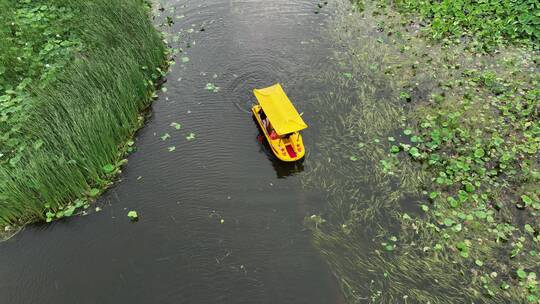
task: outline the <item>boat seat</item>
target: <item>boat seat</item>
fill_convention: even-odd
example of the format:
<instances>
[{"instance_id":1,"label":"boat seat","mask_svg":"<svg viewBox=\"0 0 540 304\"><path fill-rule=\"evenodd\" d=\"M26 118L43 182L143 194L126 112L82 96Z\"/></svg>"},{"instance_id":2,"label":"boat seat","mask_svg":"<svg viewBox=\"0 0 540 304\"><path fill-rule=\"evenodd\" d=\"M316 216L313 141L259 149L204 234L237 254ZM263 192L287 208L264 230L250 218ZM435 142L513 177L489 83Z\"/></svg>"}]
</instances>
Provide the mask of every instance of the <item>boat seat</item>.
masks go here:
<instances>
[{"instance_id":1,"label":"boat seat","mask_svg":"<svg viewBox=\"0 0 540 304\"><path fill-rule=\"evenodd\" d=\"M286 149L288 153L288 155L292 158L296 158L296 153L291 145L286 145Z\"/></svg>"}]
</instances>

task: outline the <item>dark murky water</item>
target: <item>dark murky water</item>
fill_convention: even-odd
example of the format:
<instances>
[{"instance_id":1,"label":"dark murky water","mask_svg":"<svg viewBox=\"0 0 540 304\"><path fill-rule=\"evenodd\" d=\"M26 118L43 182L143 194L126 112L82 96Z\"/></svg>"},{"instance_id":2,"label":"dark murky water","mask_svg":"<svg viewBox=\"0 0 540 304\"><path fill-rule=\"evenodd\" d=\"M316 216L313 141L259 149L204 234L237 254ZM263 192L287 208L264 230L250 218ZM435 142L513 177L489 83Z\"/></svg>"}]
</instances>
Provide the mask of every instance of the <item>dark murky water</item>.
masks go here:
<instances>
[{"instance_id":1,"label":"dark murky water","mask_svg":"<svg viewBox=\"0 0 540 304\"><path fill-rule=\"evenodd\" d=\"M0 246L0 303L339 303L340 296L335 280L310 242L309 233L302 225L303 218L322 208L324 196L301 189L302 166L295 167L275 161L257 139L258 131L248 111L253 102L252 89L280 82L310 125L304 136L308 153L317 131L317 122L309 106L312 97L328 89L309 80L322 70L333 68L328 62L329 46L321 32L327 16L315 13L317 2L280 0L212 1L186 1L164 1L162 16L171 16L176 23L166 31L176 35L182 33L178 42L172 44L183 49L167 78L166 89L154 104L152 117L137 135L137 151L130 156L119 183L109 190L96 204L104 210L87 216L63 220L50 225L32 226ZM140 221L132 224L126 215L129 210L137 210ZM220 87L218 93L205 90L207 82ZM170 127L171 122L182 123L180 131ZM185 137L192 132L197 137L189 142ZM171 137L164 141L159 137L168 132ZM189 62L181 63L183 55L189 57ZM308 154L303 166L310 166ZM176 151L167 150L175 145Z\"/></svg>"}]
</instances>

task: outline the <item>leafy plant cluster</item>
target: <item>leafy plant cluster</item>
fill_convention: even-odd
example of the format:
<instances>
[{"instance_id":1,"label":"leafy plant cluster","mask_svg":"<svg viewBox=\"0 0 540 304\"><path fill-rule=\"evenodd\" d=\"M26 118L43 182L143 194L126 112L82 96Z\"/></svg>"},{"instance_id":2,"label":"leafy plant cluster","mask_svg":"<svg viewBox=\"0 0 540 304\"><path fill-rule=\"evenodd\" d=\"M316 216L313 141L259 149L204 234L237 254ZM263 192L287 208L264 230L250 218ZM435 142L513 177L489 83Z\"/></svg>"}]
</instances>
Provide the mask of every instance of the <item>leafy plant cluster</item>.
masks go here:
<instances>
[{"instance_id":1,"label":"leafy plant cluster","mask_svg":"<svg viewBox=\"0 0 540 304\"><path fill-rule=\"evenodd\" d=\"M335 93L323 98L317 110L321 124L319 151L312 158L309 172L303 180L328 194L328 209L322 214L305 219L313 231L314 242L338 278L347 302L394 303L410 302L429 303L540 303L537 276L540 272L538 211L539 194L539 104L537 54L529 48L504 47L489 55L467 48L466 44L449 47L428 41L410 17L399 14L392 5L383 8L382 1L366 1L359 14L346 12L337 23L336 41L349 47L343 66L348 70L340 75L345 87L335 86Z\"/></svg>"},{"instance_id":2,"label":"leafy plant cluster","mask_svg":"<svg viewBox=\"0 0 540 304\"><path fill-rule=\"evenodd\" d=\"M12 5L5 7L1 14L4 27L1 38L2 42L1 47L3 66L0 76L0 88L3 92L7 90L16 88L21 82L40 81L45 81L71 60L75 52L82 50L82 43L79 37L73 31L75 16L79 15L77 11L70 7L60 6L50 1L26 1L13 1Z\"/></svg>"},{"instance_id":3,"label":"leafy plant cluster","mask_svg":"<svg viewBox=\"0 0 540 304\"><path fill-rule=\"evenodd\" d=\"M425 30L431 38L449 44L465 42L471 49L490 52L506 44L517 44L530 45L537 50L540 39L540 4L536 0L443 0L439 1L425 0L377 0L372 2L378 7L373 14L386 14L395 10L404 14L401 23L405 25L414 23L412 19L418 19L417 25L426 26ZM354 6L357 10L364 11L367 3L365 0L352 0Z\"/></svg>"},{"instance_id":4,"label":"leafy plant cluster","mask_svg":"<svg viewBox=\"0 0 540 304\"><path fill-rule=\"evenodd\" d=\"M424 185L428 200L420 205L426 216L420 220L412 220L405 213L402 221L417 228L416 238L410 239L423 245L419 249L435 252L439 258L448 257L453 263L470 266L475 281L479 281L485 295L492 297L503 291L535 303L540 301L536 275L540 270L540 226L538 222L540 211L540 95L536 52L532 51L517 61L499 56L496 63L489 68L467 64L468 68L462 68L462 63L473 62L477 54L477 48L464 59L447 61L439 67L422 55L414 59L412 75L432 70L434 79L440 77L439 92L433 93L428 104L414 105L410 114L416 115L417 121L413 128L405 129L403 142L395 143L394 137L389 137L391 157L380 160L382 171L393 175L403 163L399 160L405 155L422 164L425 172L431 173L432 179ZM429 29L437 40L467 36L484 51L504 43L514 42L537 43L537 36L507 36L503 31L491 33L495 28L491 22L479 19L480 15L470 15L471 22L485 23L484 32L480 33L459 22L453 22L453 32L446 32L432 17L429 21ZM481 2L490 6L478 5L477 12L498 8L498 14L516 14L517 9L531 16L520 18L526 23L538 24L538 4L525 1L515 1L513 6L504 11L507 3ZM413 3L423 17L428 16L419 6L445 6L443 12L453 5L461 9L465 4L461 1L451 2L395 1L398 7L408 6L412 13ZM392 25L392 12L379 1L374 14L379 15L382 7L385 16L377 24L378 31L387 29L386 20ZM516 21L507 23L508 31L519 32L524 25ZM408 91L398 94L401 101L410 102L416 98ZM395 244L384 240L383 249L393 252ZM412 47L405 43L399 50L403 53ZM404 87L415 87L413 80ZM401 25L409 24L401 19ZM451 14L443 18L453 18ZM450 49L447 53L456 53Z\"/></svg>"},{"instance_id":5,"label":"leafy plant cluster","mask_svg":"<svg viewBox=\"0 0 540 304\"><path fill-rule=\"evenodd\" d=\"M500 289L505 290L514 285L522 288L530 302L537 302L540 294L536 274L540 260L540 225L538 220L540 216L540 102L539 77L535 73L528 79L498 77L494 71L463 70L463 76L443 85L448 89L464 87L464 94L457 100L446 100L442 95L433 95L432 104L420 109L422 114L415 131L404 130L409 142L391 146L390 152L396 156L405 153L414 160L422 163L433 176L426 190L429 201L420 206L427 215L428 226L435 236L431 250L454 252L455 260L464 259L459 263L470 263L478 273L485 293L492 296ZM389 161L383 160L383 168Z\"/></svg>"},{"instance_id":6,"label":"leafy plant cluster","mask_svg":"<svg viewBox=\"0 0 540 304\"><path fill-rule=\"evenodd\" d=\"M50 1L26 1L6 1L1 7L0 18L2 26L0 30L0 81L0 162L11 161L12 165L18 162L21 152L28 148L24 143L24 137L29 134L21 133L21 125L29 117L28 112L32 98L31 87L42 87L54 79L57 74L84 48L79 36L73 31L74 19L79 13L73 8L60 6ZM34 147L39 148L43 142L39 141L34 143Z\"/></svg>"},{"instance_id":7,"label":"leafy plant cluster","mask_svg":"<svg viewBox=\"0 0 540 304\"><path fill-rule=\"evenodd\" d=\"M434 39L448 38L455 39L460 39L464 38L471 41L476 48L489 50L507 42L539 43L540 39L540 2L533 0L444 0L440 1L424 0L394 0L395 5L403 12L418 14L429 23L429 31Z\"/></svg>"}]
</instances>

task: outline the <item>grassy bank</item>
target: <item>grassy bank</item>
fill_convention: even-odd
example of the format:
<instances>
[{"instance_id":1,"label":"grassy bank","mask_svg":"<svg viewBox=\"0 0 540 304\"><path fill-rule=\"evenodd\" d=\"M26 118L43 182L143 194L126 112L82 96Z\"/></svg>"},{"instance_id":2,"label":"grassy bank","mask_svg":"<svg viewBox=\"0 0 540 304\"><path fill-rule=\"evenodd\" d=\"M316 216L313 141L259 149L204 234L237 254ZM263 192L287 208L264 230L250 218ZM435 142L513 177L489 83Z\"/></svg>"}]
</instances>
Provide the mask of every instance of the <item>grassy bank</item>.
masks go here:
<instances>
[{"instance_id":1,"label":"grassy bank","mask_svg":"<svg viewBox=\"0 0 540 304\"><path fill-rule=\"evenodd\" d=\"M0 227L16 226L35 220L50 220L73 214L77 208L87 206L87 199L97 196L109 183L122 161L123 156L133 143L130 138L142 122L141 112L150 103L160 71L159 66L165 62L165 50L160 35L149 20L149 8L145 1L102 0L90 1L41 0L37 1L2 1L0 5L1 32L0 39L0 155Z\"/></svg>"},{"instance_id":2,"label":"grassy bank","mask_svg":"<svg viewBox=\"0 0 540 304\"><path fill-rule=\"evenodd\" d=\"M336 39L346 48L335 57L343 69L341 75L330 75L343 84L334 94L321 97L315 105L320 113L323 127L318 145L321 152L313 162L305 185L323 189L328 193L328 210L307 220L313 229L314 241L338 278L348 302L393 303L538 303L539 290L536 275L540 270L539 246L540 168L540 116L537 32L527 33L528 19L523 24L507 23L503 32L499 23L481 22L480 17L500 13L503 20L521 20L512 10L475 7L475 12L464 17L456 13L469 4L460 2L398 1L375 1L356 4L354 14L344 8L335 21ZM440 28L449 21L453 26Z\"/></svg>"}]
</instances>

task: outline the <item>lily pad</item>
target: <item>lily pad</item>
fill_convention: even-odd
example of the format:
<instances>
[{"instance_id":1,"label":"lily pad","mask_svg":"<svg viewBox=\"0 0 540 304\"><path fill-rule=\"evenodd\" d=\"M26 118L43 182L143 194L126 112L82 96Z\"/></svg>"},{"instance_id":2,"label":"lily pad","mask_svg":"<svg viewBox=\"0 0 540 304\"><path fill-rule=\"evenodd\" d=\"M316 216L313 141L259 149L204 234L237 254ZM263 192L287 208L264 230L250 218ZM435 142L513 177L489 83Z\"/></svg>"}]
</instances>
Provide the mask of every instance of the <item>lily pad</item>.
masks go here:
<instances>
[{"instance_id":1,"label":"lily pad","mask_svg":"<svg viewBox=\"0 0 540 304\"><path fill-rule=\"evenodd\" d=\"M205 89L211 91L215 93L219 91L220 89L221 88L216 86L212 83L207 83L205 87Z\"/></svg>"},{"instance_id":2,"label":"lily pad","mask_svg":"<svg viewBox=\"0 0 540 304\"><path fill-rule=\"evenodd\" d=\"M411 99L411 95L407 92L400 92L399 98L403 100L410 101Z\"/></svg>"},{"instance_id":3,"label":"lily pad","mask_svg":"<svg viewBox=\"0 0 540 304\"><path fill-rule=\"evenodd\" d=\"M100 189L94 188L93 188L89 191L89 195L92 197L93 197L97 196L100 192Z\"/></svg>"},{"instance_id":4,"label":"lily pad","mask_svg":"<svg viewBox=\"0 0 540 304\"><path fill-rule=\"evenodd\" d=\"M132 210L128 212L127 216L133 221L137 221L138 219L138 215L136 211Z\"/></svg>"},{"instance_id":5,"label":"lily pad","mask_svg":"<svg viewBox=\"0 0 540 304\"><path fill-rule=\"evenodd\" d=\"M70 206L64 210L63 215L67 217L72 216L76 208L75 206Z\"/></svg>"},{"instance_id":6,"label":"lily pad","mask_svg":"<svg viewBox=\"0 0 540 304\"><path fill-rule=\"evenodd\" d=\"M113 172L115 170L115 166L111 164L107 164L102 167L102 168L104 172L108 174Z\"/></svg>"},{"instance_id":7,"label":"lily pad","mask_svg":"<svg viewBox=\"0 0 540 304\"><path fill-rule=\"evenodd\" d=\"M484 156L485 155L485 151L481 148L477 149L476 149L474 153L474 155L476 158L480 158Z\"/></svg>"},{"instance_id":8,"label":"lily pad","mask_svg":"<svg viewBox=\"0 0 540 304\"><path fill-rule=\"evenodd\" d=\"M449 218L445 218L443 222L445 226L449 227L453 225L455 222L455 221Z\"/></svg>"},{"instance_id":9,"label":"lily pad","mask_svg":"<svg viewBox=\"0 0 540 304\"><path fill-rule=\"evenodd\" d=\"M523 280L524 279L527 277L527 272L523 269L521 268L517 270L516 273L519 279Z\"/></svg>"},{"instance_id":10,"label":"lily pad","mask_svg":"<svg viewBox=\"0 0 540 304\"><path fill-rule=\"evenodd\" d=\"M169 133L166 133L162 136L161 137L162 140L166 140L171 137Z\"/></svg>"},{"instance_id":11,"label":"lily pad","mask_svg":"<svg viewBox=\"0 0 540 304\"><path fill-rule=\"evenodd\" d=\"M413 147L409 150L409 154L415 158L417 158L421 156L420 152L419 152L418 148L414 147Z\"/></svg>"}]
</instances>

